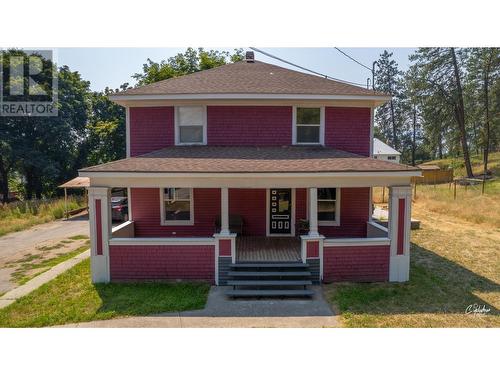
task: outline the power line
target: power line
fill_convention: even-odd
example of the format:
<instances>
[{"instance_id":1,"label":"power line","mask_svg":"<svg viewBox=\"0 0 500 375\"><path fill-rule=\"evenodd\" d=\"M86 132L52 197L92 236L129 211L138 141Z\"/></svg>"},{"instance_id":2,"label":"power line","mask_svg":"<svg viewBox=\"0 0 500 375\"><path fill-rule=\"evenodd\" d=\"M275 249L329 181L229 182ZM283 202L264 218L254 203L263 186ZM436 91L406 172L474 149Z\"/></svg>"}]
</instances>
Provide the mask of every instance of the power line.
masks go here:
<instances>
[{"instance_id":1,"label":"power line","mask_svg":"<svg viewBox=\"0 0 500 375\"><path fill-rule=\"evenodd\" d=\"M373 72L373 69L360 62L346 53L340 49L336 47L334 47L335 49L345 56L359 65L367 69L371 72Z\"/></svg>"},{"instance_id":2,"label":"power line","mask_svg":"<svg viewBox=\"0 0 500 375\"><path fill-rule=\"evenodd\" d=\"M253 47L248 47L253 50L269 57L290 65L300 69L323 77L327 79L329 79L343 83L345 83L360 86L365 88L366 84L357 83L339 79L334 77L329 76L325 74L317 72L288 61L276 56L261 50Z\"/></svg>"}]
</instances>

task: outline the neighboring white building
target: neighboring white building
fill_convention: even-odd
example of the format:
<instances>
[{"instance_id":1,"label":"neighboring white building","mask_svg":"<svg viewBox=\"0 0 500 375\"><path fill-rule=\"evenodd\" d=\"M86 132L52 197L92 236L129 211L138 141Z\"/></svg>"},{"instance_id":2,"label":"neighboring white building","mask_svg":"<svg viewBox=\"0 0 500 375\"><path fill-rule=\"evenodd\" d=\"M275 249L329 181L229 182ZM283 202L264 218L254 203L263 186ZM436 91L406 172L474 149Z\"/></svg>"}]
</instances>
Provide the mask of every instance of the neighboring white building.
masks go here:
<instances>
[{"instance_id":1,"label":"neighboring white building","mask_svg":"<svg viewBox=\"0 0 500 375\"><path fill-rule=\"evenodd\" d=\"M373 155L375 159L385 160L390 161L396 163L400 163L400 157L401 153L397 151L377 138L374 138L373 151Z\"/></svg>"}]
</instances>

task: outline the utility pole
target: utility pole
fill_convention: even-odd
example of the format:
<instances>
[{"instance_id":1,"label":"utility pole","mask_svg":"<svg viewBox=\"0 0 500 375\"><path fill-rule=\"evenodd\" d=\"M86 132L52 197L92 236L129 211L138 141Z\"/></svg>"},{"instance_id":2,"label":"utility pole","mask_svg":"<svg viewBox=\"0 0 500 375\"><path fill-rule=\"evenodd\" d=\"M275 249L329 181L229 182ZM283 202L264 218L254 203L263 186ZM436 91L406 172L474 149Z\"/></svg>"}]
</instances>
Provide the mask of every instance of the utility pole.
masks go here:
<instances>
[{"instance_id":1,"label":"utility pole","mask_svg":"<svg viewBox=\"0 0 500 375\"><path fill-rule=\"evenodd\" d=\"M378 64L377 65L377 61L374 61L372 67L372 88L374 92L375 90L375 68Z\"/></svg>"}]
</instances>

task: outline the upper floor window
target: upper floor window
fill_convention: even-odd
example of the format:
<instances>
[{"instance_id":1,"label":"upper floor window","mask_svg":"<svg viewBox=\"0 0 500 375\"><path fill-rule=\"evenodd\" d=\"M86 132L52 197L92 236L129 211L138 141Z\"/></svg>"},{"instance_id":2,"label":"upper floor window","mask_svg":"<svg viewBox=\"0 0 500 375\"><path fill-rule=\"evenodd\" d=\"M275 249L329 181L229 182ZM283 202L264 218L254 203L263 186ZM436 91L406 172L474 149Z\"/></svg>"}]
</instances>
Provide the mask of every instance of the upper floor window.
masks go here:
<instances>
[{"instance_id":1,"label":"upper floor window","mask_svg":"<svg viewBox=\"0 0 500 375\"><path fill-rule=\"evenodd\" d=\"M175 116L175 139L177 145L206 144L206 106L184 106L182 107L176 107Z\"/></svg>"},{"instance_id":2,"label":"upper floor window","mask_svg":"<svg viewBox=\"0 0 500 375\"><path fill-rule=\"evenodd\" d=\"M293 144L318 145L324 144L324 107L294 107Z\"/></svg>"},{"instance_id":3,"label":"upper floor window","mask_svg":"<svg viewBox=\"0 0 500 375\"><path fill-rule=\"evenodd\" d=\"M318 222L319 225L339 225L339 213L340 203L339 205L340 198L339 189L335 188L317 188L317 200Z\"/></svg>"},{"instance_id":4,"label":"upper floor window","mask_svg":"<svg viewBox=\"0 0 500 375\"><path fill-rule=\"evenodd\" d=\"M164 188L160 189L161 195L161 210L162 214L161 216L163 225L189 225L193 224L193 211L192 188Z\"/></svg>"}]
</instances>

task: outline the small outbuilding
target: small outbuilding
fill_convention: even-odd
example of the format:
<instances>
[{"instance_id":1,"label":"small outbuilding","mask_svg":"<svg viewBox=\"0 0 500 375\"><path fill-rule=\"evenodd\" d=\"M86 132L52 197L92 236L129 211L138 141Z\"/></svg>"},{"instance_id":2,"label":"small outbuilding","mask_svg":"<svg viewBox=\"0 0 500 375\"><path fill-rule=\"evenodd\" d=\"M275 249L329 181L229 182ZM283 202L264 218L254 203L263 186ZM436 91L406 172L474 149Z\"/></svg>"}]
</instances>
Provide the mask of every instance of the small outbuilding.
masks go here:
<instances>
[{"instance_id":1,"label":"small outbuilding","mask_svg":"<svg viewBox=\"0 0 500 375\"><path fill-rule=\"evenodd\" d=\"M373 140L373 157L376 159L390 161L396 163L400 163L400 159L401 153L394 149L390 146L375 137Z\"/></svg>"}]
</instances>

